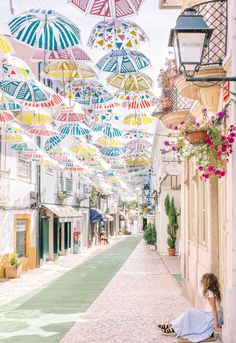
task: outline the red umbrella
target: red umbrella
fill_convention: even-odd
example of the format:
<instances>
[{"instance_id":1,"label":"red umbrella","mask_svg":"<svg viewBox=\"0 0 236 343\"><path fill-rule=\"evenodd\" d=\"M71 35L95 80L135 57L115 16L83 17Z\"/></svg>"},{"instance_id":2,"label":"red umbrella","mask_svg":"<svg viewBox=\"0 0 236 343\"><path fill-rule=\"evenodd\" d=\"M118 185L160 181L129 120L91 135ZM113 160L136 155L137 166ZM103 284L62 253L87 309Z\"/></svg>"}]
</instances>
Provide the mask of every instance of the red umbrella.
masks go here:
<instances>
[{"instance_id":1,"label":"red umbrella","mask_svg":"<svg viewBox=\"0 0 236 343\"><path fill-rule=\"evenodd\" d=\"M92 15L110 18L120 18L132 15L137 13L143 1L144 0L86 0L69 0L69 4L70 3L78 8L86 14L90 14Z\"/></svg>"},{"instance_id":2,"label":"red umbrella","mask_svg":"<svg viewBox=\"0 0 236 343\"><path fill-rule=\"evenodd\" d=\"M6 122L13 121L15 118L14 114L10 111L0 111L0 122Z\"/></svg>"},{"instance_id":3,"label":"red umbrella","mask_svg":"<svg viewBox=\"0 0 236 343\"><path fill-rule=\"evenodd\" d=\"M78 113L74 111L72 110L74 109L68 109L64 110L61 110L57 115L55 119L56 121L67 122L80 122L86 119L86 115L83 113Z\"/></svg>"}]
</instances>

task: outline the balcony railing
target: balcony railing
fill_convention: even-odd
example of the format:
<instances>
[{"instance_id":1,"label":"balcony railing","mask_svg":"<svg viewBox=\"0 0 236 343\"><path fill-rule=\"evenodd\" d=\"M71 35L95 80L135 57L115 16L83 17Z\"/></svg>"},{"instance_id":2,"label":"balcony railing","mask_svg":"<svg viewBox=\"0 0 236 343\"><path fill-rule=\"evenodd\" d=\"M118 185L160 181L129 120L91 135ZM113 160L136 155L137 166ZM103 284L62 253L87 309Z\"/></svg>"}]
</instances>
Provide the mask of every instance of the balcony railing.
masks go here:
<instances>
[{"instance_id":1,"label":"balcony railing","mask_svg":"<svg viewBox=\"0 0 236 343\"><path fill-rule=\"evenodd\" d=\"M72 179L71 179L67 177L59 177L58 180L58 196L61 197L67 197L72 195L73 193L73 183Z\"/></svg>"},{"instance_id":2,"label":"balcony railing","mask_svg":"<svg viewBox=\"0 0 236 343\"><path fill-rule=\"evenodd\" d=\"M76 194L77 200L81 201L82 200L86 198L85 187L85 185L80 183L79 181L77 184Z\"/></svg>"}]
</instances>

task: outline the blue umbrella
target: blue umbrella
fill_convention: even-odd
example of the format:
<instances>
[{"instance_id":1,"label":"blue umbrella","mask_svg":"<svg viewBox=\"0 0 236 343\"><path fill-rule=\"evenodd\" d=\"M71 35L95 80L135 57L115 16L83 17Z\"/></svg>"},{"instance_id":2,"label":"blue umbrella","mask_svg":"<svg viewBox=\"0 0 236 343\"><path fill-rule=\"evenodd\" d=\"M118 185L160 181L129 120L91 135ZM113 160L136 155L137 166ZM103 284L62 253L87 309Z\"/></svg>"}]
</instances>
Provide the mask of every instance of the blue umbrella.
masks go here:
<instances>
[{"instance_id":1,"label":"blue umbrella","mask_svg":"<svg viewBox=\"0 0 236 343\"><path fill-rule=\"evenodd\" d=\"M40 150L40 148L32 142L33 143L29 142L31 143L18 143L11 146L13 147L11 147L13 150L27 152L31 152Z\"/></svg>"},{"instance_id":2,"label":"blue umbrella","mask_svg":"<svg viewBox=\"0 0 236 343\"><path fill-rule=\"evenodd\" d=\"M18 102L11 98L9 98L5 96L3 96L0 103L0 111L10 111L14 112L21 111L22 107Z\"/></svg>"},{"instance_id":3,"label":"blue umbrella","mask_svg":"<svg viewBox=\"0 0 236 343\"><path fill-rule=\"evenodd\" d=\"M111 138L118 137L122 136L122 132L121 130L117 128L112 126L111 124L107 124L104 129L103 132L106 135Z\"/></svg>"},{"instance_id":4,"label":"blue umbrella","mask_svg":"<svg viewBox=\"0 0 236 343\"><path fill-rule=\"evenodd\" d=\"M103 155L113 157L120 156L124 154L125 153L125 149L120 147L103 147L100 151Z\"/></svg>"},{"instance_id":5,"label":"blue umbrella","mask_svg":"<svg viewBox=\"0 0 236 343\"><path fill-rule=\"evenodd\" d=\"M89 129L82 127L80 124L76 123L68 123L61 125L60 129L59 129L61 134L66 135L70 135L76 137L78 137L82 135L89 135L90 133Z\"/></svg>"},{"instance_id":6,"label":"blue umbrella","mask_svg":"<svg viewBox=\"0 0 236 343\"><path fill-rule=\"evenodd\" d=\"M62 15L53 10L35 9L30 9L30 10L11 19L8 24L13 37L23 43L35 48L53 51L57 51L59 49L64 49L80 44L80 30L74 23Z\"/></svg>"},{"instance_id":7,"label":"blue umbrella","mask_svg":"<svg viewBox=\"0 0 236 343\"><path fill-rule=\"evenodd\" d=\"M136 72L150 65L150 61L145 55L140 52L132 50L126 50L123 49L119 50L113 51L101 58L97 64L97 66L100 70L104 71L118 74L119 73L125 73Z\"/></svg>"},{"instance_id":8,"label":"blue umbrella","mask_svg":"<svg viewBox=\"0 0 236 343\"><path fill-rule=\"evenodd\" d=\"M64 139L65 135L61 134L55 136L53 136L48 139L45 143L44 148L47 152L48 151L54 148L59 144L60 144L63 139Z\"/></svg>"}]
</instances>

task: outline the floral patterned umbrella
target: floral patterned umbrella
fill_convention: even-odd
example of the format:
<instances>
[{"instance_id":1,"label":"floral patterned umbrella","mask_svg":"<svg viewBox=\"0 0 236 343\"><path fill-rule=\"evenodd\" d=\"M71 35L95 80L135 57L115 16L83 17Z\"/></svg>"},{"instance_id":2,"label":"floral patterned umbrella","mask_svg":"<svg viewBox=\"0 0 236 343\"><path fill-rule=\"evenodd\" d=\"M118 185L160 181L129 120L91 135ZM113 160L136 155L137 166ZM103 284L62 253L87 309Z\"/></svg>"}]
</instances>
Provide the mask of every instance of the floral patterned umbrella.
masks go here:
<instances>
[{"instance_id":1,"label":"floral patterned umbrella","mask_svg":"<svg viewBox=\"0 0 236 343\"><path fill-rule=\"evenodd\" d=\"M105 20L100 22L96 24L91 33L88 41L88 45L90 48L94 47L98 48L115 50L116 49L133 49L138 47L139 45L148 40L148 39L145 33L136 23L132 22L110 19L112 20Z\"/></svg>"},{"instance_id":2,"label":"floral patterned umbrella","mask_svg":"<svg viewBox=\"0 0 236 343\"><path fill-rule=\"evenodd\" d=\"M38 151L41 149L34 143L32 142L34 141L30 141L30 142L19 143L15 144L11 147L13 150L24 152L29 152Z\"/></svg>"},{"instance_id":3,"label":"floral patterned umbrella","mask_svg":"<svg viewBox=\"0 0 236 343\"><path fill-rule=\"evenodd\" d=\"M140 73L129 73L117 74L111 75L106 79L108 84L113 87L124 91L140 91L149 90L152 86L153 82L151 78L147 75L139 72Z\"/></svg>"},{"instance_id":4,"label":"floral patterned umbrella","mask_svg":"<svg viewBox=\"0 0 236 343\"><path fill-rule=\"evenodd\" d=\"M81 104L85 105L102 104L113 99L113 97L99 82L95 81L91 81L87 82L82 80L77 82L72 82L71 86L75 99L75 101Z\"/></svg>"},{"instance_id":5,"label":"floral patterned umbrella","mask_svg":"<svg viewBox=\"0 0 236 343\"><path fill-rule=\"evenodd\" d=\"M69 0L70 3L75 6L86 14L89 14L97 16L112 18L120 18L132 15L137 13L143 1L144 0L125 0L121 1L105 0Z\"/></svg>"},{"instance_id":6,"label":"floral patterned umbrella","mask_svg":"<svg viewBox=\"0 0 236 343\"><path fill-rule=\"evenodd\" d=\"M13 133L6 133L2 136L2 140L11 143L23 143L32 142L31 138L25 134L21 132L15 133L11 132Z\"/></svg>"},{"instance_id":7,"label":"floral patterned umbrella","mask_svg":"<svg viewBox=\"0 0 236 343\"><path fill-rule=\"evenodd\" d=\"M35 110L25 110L21 112L16 116L17 120L25 124L30 125L40 125L50 123L52 122L52 116L48 113L42 110L39 111Z\"/></svg>"},{"instance_id":8,"label":"floral patterned umbrella","mask_svg":"<svg viewBox=\"0 0 236 343\"><path fill-rule=\"evenodd\" d=\"M32 58L32 61L38 62L42 61L46 61L50 62L55 61L61 61L65 60L70 61L91 61L90 57L88 55L81 47L76 46L66 49L59 49L56 51L46 51L40 50L36 51Z\"/></svg>"},{"instance_id":9,"label":"floral patterned umbrella","mask_svg":"<svg viewBox=\"0 0 236 343\"><path fill-rule=\"evenodd\" d=\"M124 117L123 124L128 125L136 126L137 125L147 125L153 122L154 118L149 117L144 113L133 113L135 114L130 114Z\"/></svg>"},{"instance_id":10,"label":"floral patterned umbrella","mask_svg":"<svg viewBox=\"0 0 236 343\"><path fill-rule=\"evenodd\" d=\"M77 45L80 43L80 30L74 23L62 15L53 10L35 9L30 9L30 10L20 15L13 17L8 24L13 37L21 42L34 48L46 50L55 51Z\"/></svg>"},{"instance_id":11,"label":"floral patterned umbrella","mask_svg":"<svg viewBox=\"0 0 236 343\"><path fill-rule=\"evenodd\" d=\"M96 75L94 71L90 66L76 62L70 61L57 61L51 63L47 66L45 68L44 72L41 73L42 77L53 80L66 81L77 79L81 79L92 78L96 77Z\"/></svg>"},{"instance_id":12,"label":"floral patterned umbrella","mask_svg":"<svg viewBox=\"0 0 236 343\"><path fill-rule=\"evenodd\" d=\"M144 109L156 106L157 102L157 100L152 92L148 91L136 92L130 91L124 92L126 91L118 91L115 95L116 98L122 102L121 107L129 109L127 110L140 109Z\"/></svg>"},{"instance_id":13,"label":"floral patterned umbrella","mask_svg":"<svg viewBox=\"0 0 236 343\"><path fill-rule=\"evenodd\" d=\"M115 74L122 73L120 74L126 73L137 72L142 69L147 67L150 65L150 61L145 55L140 52L132 50L127 50L121 49L123 50L116 50L111 52L103 57L98 61L97 66L100 70L112 73L117 73Z\"/></svg>"}]
</instances>

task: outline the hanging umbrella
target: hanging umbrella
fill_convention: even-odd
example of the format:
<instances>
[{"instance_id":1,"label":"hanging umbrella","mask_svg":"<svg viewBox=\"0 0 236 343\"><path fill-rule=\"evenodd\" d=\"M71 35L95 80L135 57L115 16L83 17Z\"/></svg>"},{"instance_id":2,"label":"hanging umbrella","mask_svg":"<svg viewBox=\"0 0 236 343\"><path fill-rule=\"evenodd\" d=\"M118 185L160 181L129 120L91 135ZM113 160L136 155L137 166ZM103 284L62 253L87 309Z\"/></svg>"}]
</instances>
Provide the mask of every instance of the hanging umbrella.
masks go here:
<instances>
[{"instance_id":1,"label":"hanging umbrella","mask_svg":"<svg viewBox=\"0 0 236 343\"><path fill-rule=\"evenodd\" d=\"M45 154L42 150L39 150L35 151L31 151L27 152L29 151L22 152L20 153L20 157L27 159L35 160L38 161L42 160L45 155Z\"/></svg>"},{"instance_id":2,"label":"hanging umbrella","mask_svg":"<svg viewBox=\"0 0 236 343\"><path fill-rule=\"evenodd\" d=\"M108 137L109 136L104 136L100 137L96 142L101 146L110 147L122 147L122 143L116 139Z\"/></svg>"},{"instance_id":3,"label":"hanging umbrella","mask_svg":"<svg viewBox=\"0 0 236 343\"><path fill-rule=\"evenodd\" d=\"M10 42L4 35L0 34L0 62L5 61L6 58L8 54L14 53L14 51Z\"/></svg>"},{"instance_id":4,"label":"hanging umbrella","mask_svg":"<svg viewBox=\"0 0 236 343\"><path fill-rule=\"evenodd\" d=\"M9 122L9 121L13 121L15 118L14 114L10 111L6 111L2 110L1 112L0 110L0 123Z\"/></svg>"},{"instance_id":5,"label":"hanging umbrella","mask_svg":"<svg viewBox=\"0 0 236 343\"><path fill-rule=\"evenodd\" d=\"M150 61L145 55L140 52L132 50L127 50L121 49L123 50L116 50L111 52L100 59L97 64L96 64L99 69L106 72L114 73L118 74L119 73L123 74L124 73L137 72L142 69L149 66L150 65Z\"/></svg>"},{"instance_id":6,"label":"hanging umbrella","mask_svg":"<svg viewBox=\"0 0 236 343\"><path fill-rule=\"evenodd\" d=\"M115 94L115 96L118 100L122 101L121 105L123 108L127 108L128 110L137 109L145 109L153 106L153 107L157 105L157 100L152 92L148 91L137 92L127 91L128 92L122 91L120 91Z\"/></svg>"},{"instance_id":7,"label":"hanging umbrella","mask_svg":"<svg viewBox=\"0 0 236 343\"><path fill-rule=\"evenodd\" d=\"M13 99L8 97L4 95L0 96L0 111L8 111L17 112L21 111L22 107L18 102Z\"/></svg>"},{"instance_id":8,"label":"hanging umbrella","mask_svg":"<svg viewBox=\"0 0 236 343\"><path fill-rule=\"evenodd\" d=\"M13 122L8 122L6 126L5 128L4 126L4 130L6 134L22 133L24 132L23 128L17 123Z\"/></svg>"},{"instance_id":9,"label":"hanging umbrella","mask_svg":"<svg viewBox=\"0 0 236 343\"><path fill-rule=\"evenodd\" d=\"M61 142L65 137L65 135L59 134L60 135L53 136L48 139L45 143L44 147L45 151L49 151L56 147L57 145L61 143Z\"/></svg>"},{"instance_id":10,"label":"hanging umbrella","mask_svg":"<svg viewBox=\"0 0 236 343\"><path fill-rule=\"evenodd\" d=\"M147 149L151 147L152 145L151 143L144 139L134 139L130 141L124 146L128 149L131 150L138 150Z\"/></svg>"},{"instance_id":11,"label":"hanging umbrella","mask_svg":"<svg viewBox=\"0 0 236 343\"><path fill-rule=\"evenodd\" d=\"M43 108L58 107L58 106L63 104L63 101L60 95L55 93L52 93L51 91L51 95L49 100L42 101L38 102L27 101L23 100L21 102L25 107L34 108Z\"/></svg>"},{"instance_id":12,"label":"hanging umbrella","mask_svg":"<svg viewBox=\"0 0 236 343\"><path fill-rule=\"evenodd\" d=\"M116 156L120 156L124 154L125 153L125 149L120 147L104 147L100 149L100 151L103 155L108 156L114 157Z\"/></svg>"},{"instance_id":13,"label":"hanging umbrella","mask_svg":"<svg viewBox=\"0 0 236 343\"><path fill-rule=\"evenodd\" d=\"M19 132L17 133L7 133L2 136L2 140L5 141L9 143L23 143L32 142L32 139L31 141L30 137L23 133Z\"/></svg>"},{"instance_id":14,"label":"hanging umbrella","mask_svg":"<svg viewBox=\"0 0 236 343\"><path fill-rule=\"evenodd\" d=\"M150 163L150 159L148 157L144 156L140 157L132 157L128 158L126 162L127 166L131 167L134 166L134 167L137 166L143 166Z\"/></svg>"},{"instance_id":15,"label":"hanging umbrella","mask_svg":"<svg viewBox=\"0 0 236 343\"><path fill-rule=\"evenodd\" d=\"M27 110L27 109L23 111L16 116L16 119L21 122L28 125L40 125L50 123L52 122L52 116L48 113L42 110L41 111L29 110Z\"/></svg>"},{"instance_id":16,"label":"hanging umbrella","mask_svg":"<svg viewBox=\"0 0 236 343\"><path fill-rule=\"evenodd\" d=\"M71 47L80 43L80 31L74 23L62 15L53 10L35 9L30 9L30 10L11 19L8 24L13 38L17 39L17 40L34 48L54 51Z\"/></svg>"},{"instance_id":17,"label":"hanging umbrella","mask_svg":"<svg viewBox=\"0 0 236 343\"><path fill-rule=\"evenodd\" d=\"M36 125L32 127L29 129L28 130L29 133L34 135L41 136L54 136L58 135L59 132L53 128L53 126L49 124L44 124L40 125Z\"/></svg>"},{"instance_id":18,"label":"hanging umbrella","mask_svg":"<svg viewBox=\"0 0 236 343\"><path fill-rule=\"evenodd\" d=\"M109 101L105 103L103 103L91 104L89 107L94 110L105 110L112 109L116 108L120 106L120 103L116 102L113 102Z\"/></svg>"},{"instance_id":19,"label":"hanging umbrella","mask_svg":"<svg viewBox=\"0 0 236 343\"><path fill-rule=\"evenodd\" d=\"M71 108L62 108L64 109L60 109L58 114L56 115L55 120L57 121L70 123L73 122L80 122L85 120L86 119L86 115L85 115L82 110L82 113L78 113Z\"/></svg>"},{"instance_id":20,"label":"hanging umbrella","mask_svg":"<svg viewBox=\"0 0 236 343\"><path fill-rule=\"evenodd\" d=\"M144 42L148 40L148 39L144 31L136 23L132 22L111 19L111 20L102 21L96 24L91 33L88 41L88 45L90 48L94 47L98 48L115 50L116 49L132 49L136 48Z\"/></svg>"},{"instance_id":21,"label":"hanging umbrella","mask_svg":"<svg viewBox=\"0 0 236 343\"><path fill-rule=\"evenodd\" d=\"M120 18L132 15L138 12L143 0L126 0L120 1L106 0L102 0L98 2L97 0L69 0L69 4L70 3L75 6L86 14L89 14L97 16L112 18Z\"/></svg>"},{"instance_id":22,"label":"hanging umbrella","mask_svg":"<svg viewBox=\"0 0 236 343\"><path fill-rule=\"evenodd\" d=\"M103 129L104 125L101 123L97 123L93 125L92 124L91 130L94 132L101 132Z\"/></svg>"},{"instance_id":23,"label":"hanging umbrella","mask_svg":"<svg viewBox=\"0 0 236 343\"><path fill-rule=\"evenodd\" d=\"M119 74L111 75L106 79L108 84L113 87L121 90L128 91L141 91L150 89L152 86L152 80L148 75L138 72L140 73L135 73Z\"/></svg>"},{"instance_id":24,"label":"hanging umbrella","mask_svg":"<svg viewBox=\"0 0 236 343\"><path fill-rule=\"evenodd\" d=\"M88 65L75 62L71 61L58 61L50 63L47 67L46 65L44 72L41 73L42 77L46 79L56 80L63 81L68 81L76 79L81 79L92 78L96 77L96 75L93 69L89 66Z\"/></svg>"},{"instance_id":25,"label":"hanging umbrella","mask_svg":"<svg viewBox=\"0 0 236 343\"><path fill-rule=\"evenodd\" d=\"M148 132L144 130L130 130L125 133L124 133L123 137L126 138L133 139L137 138L138 139L147 138L151 136L151 133Z\"/></svg>"},{"instance_id":26,"label":"hanging umbrella","mask_svg":"<svg viewBox=\"0 0 236 343\"><path fill-rule=\"evenodd\" d=\"M75 162L76 160L74 156L73 155L70 150L65 147L61 147L57 148L53 149L54 150L50 152L50 157L62 163L67 162Z\"/></svg>"},{"instance_id":27,"label":"hanging umbrella","mask_svg":"<svg viewBox=\"0 0 236 343\"><path fill-rule=\"evenodd\" d=\"M104 127L103 132L103 133L109 137L109 138L118 137L122 136L122 132L121 130L117 128L112 126L111 124L108 124Z\"/></svg>"},{"instance_id":28,"label":"hanging umbrella","mask_svg":"<svg viewBox=\"0 0 236 343\"><path fill-rule=\"evenodd\" d=\"M59 49L56 51L44 51L40 50L36 51L32 58L32 61L36 62L45 61L61 61L65 60L70 61L91 61L90 57L88 55L81 47L75 46L67 49Z\"/></svg>"},{"instance_id":29,"label":"hanging umbrella","mask_svg":"<svg viewBox=\"0 0 236 343\"><path fill-rule=\"evenodd\" d=\"M31 152L40 150L40 148L32 141L30 142L25 143L20 143L14 144L11 148L14 150L24 152Z\"/></svg>"},{"instance_id":30,"label":"hanging umbrella","mask_svg":"<svg viewBox=\"0 0 236 343\"><path fill-rule=\"evenodd\" d=\"M82 80L77 82L72 82L71 86L74 94L75 100L77 102L84 105L101 104L105 103L113 98L113 97L103 86L103 85L96 81L92 81L88 82Z\"/></svg>"},{"instance_id":31,"label":"hanging umbrella","mask_svg":"<svg viewBox=\"0 0 236 343\"><path fill-rule=\"evenodd\" d=\"M123 124L128 125L136 126L137 125L147 125L153 122L154 118L149 117L144 113L133 113L135 114L130 114L124 117Z\"/></svg>"},{"instance_id":32,"label":"hanging umbrella","mask_svg":"<svg viewBox=\"0 0 236 343\"><path fill-rule=\"evenodd\" d=\"M76 137L78 137L82 135L89 135L90 132L89 129L84 127L77 123L66 123L62 125L61 126L59 129L61 134L66 135L70 135Z\"/></svg>"},{"instance_id":33,"label":"hanging umbrella","mask_svg":"<svg viewBox=\"0 0 236 343\"><path fill-rule=\"evenodd\" d=\"M29 66L21 59L15 56L8 56L7 60L2 64L2 69L5 75L12 78L19 79L24 79L26 78L30 79L34 79L35 77L33 73L31 71Z\"/></svg>"}]
</instances>

